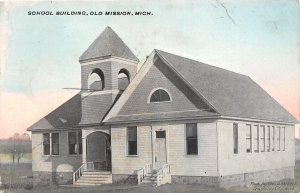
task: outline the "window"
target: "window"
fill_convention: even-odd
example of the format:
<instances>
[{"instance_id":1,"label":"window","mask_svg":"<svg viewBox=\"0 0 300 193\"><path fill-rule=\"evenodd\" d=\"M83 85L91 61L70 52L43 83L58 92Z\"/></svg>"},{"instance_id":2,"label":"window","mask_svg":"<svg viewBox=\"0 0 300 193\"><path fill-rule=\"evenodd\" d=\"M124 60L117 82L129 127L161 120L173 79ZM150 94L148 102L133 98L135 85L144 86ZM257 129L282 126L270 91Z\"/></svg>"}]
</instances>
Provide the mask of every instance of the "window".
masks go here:
<instances>
[{"instance_id":1,"label":"window","mask_svg":"<svg viewBox=\"0 0 300 193\"><path fill-rule=\"evenodd\" d=\"M254 125L253 131L254 141L253 147L254 151L255 152L259 152L259 127L258 125Z\"/></svg>"},{"instance_id":2,"label":"window","mask_svg":"<svg viewBox=\"0 0 300 193\"><path fill-rule=\"evenodd\" d=\"M157 90L151 95L150 102L162 102L171 101L170 94L169 96L168 92L162 89L159 89Z\"/></svg>"},{"instance_id":3,"label":"window","mask_svg":"<svg viewBox=\"0 0 300 193\"><path fill-rule=\"evenodd\" d=\"M51 134L52 148L52 155L59 155L59 134L57 133L53 133Z\"/></svg>"},{"instance_id":4,"label":"window","mask_svg":"<svg viewBox=\"0 0 300 193\"><path fill-rule=\"evenodd\" d=\"M166 132L164 131L156 131L156 138L166 138Z\"/></svg>"},{"instance_id":5,"label":"window","mask_svg":"<svg viewBox=\"0 0 300 193\"><path fill-rule=\"evenodd\" d=\"M43 136L43 151L44 155L50 155L50 134L48 133L44 133Z\"/></svg>"},{"instance_id":6,"label":"window","mask_svg":"<svg viewBox=\"0 0 300 193\"><path fill-rule=\"evenodd\" d=\"M69 132L68 135L69 152L70 155L75 155L80 154L78 155L82 154L82 132L80 131L78 132Z\"/></svg>"},{"instance_id":7,"label":"window","mask_svg":"<svg viewBox=\"0 0 300 193\"><path fill-rule=\"evenodd\" d=\"M44 155L59 155L59 133L44 133L43 136L43 151Z\"/></svg>"},{"instance_id":8,"label":"window","mask_svg":"<svg viewBox=\"0 0 300 193\"><path fill-rule=\"evenodd\" d=\"M269 152L270 152L270 148L271 144L270 141L271 137L270 133L271 129L270 131L270 126L267 126L266 133L266 137L267 141L266 146L266 151Z\"/></svg>"},{"instance_id":9,"label":"window","mask_svg":"<svg viewBox=\"0 0 300 193\"><path fill-rule=\"evenodd\" d=\"M281 146L282 144L281 148L284 152L285 150L285 127L282 127L281 130Z\"/></svg>"},{"instance_id":10,"label":"window","mask_svg":"<svg viewBox=\"0 0 300 193\"><path fill-rule=\"evenodd\" d=\"M233 125L233 145L234 149L233 147L234 154L237 154L238 152L238 125L239 124L235 123Z\"/></svg>"},{"instance_id":11,"label":"window","mask_svg":"<svg viewBox=\"0 0 300 193\"><path fill-rule=\"evenodd\" d=\"M131 127L128 127L127 130L127 154L130 155L137 155L137 127L135 126Z\"/></svg>"},{"instance_id":12,"label":"window","mask_svg":"<svg viewBox=\"0 0 300 193\"><path fill-rule=\"evenodd\" d=\"M273 125L272 128L272 151L275 151L275 145L276 147L275 140L275 135L276 135L275 131L275 127Z\"/></svg>"},{"instance_id":13,"label":"window","mask_svg":"<svg viewBox=\"0 0 300 193\"><path fill-rule=\"evenodd\" d=\"M189 123L187 124L186 125L186 140L187 154L190 155L198 155L198 145L197 128L197 123Z\"/></svg>"},{"instance_id":14,"label":"window","mask_svg":"<svg viewBox=\"0 0 300 193\"><path fill-rule=\"evenodd\" d=\"M281 134L280 130L281 128L280 127L276 127L276 134L277 144L276 142L277 151L280 151L280 134Z\"/></svg>"},{"instance_id":15,"label":"window","mask_svg":"<svg viewBox=\"0 0 300 193\"><path fill-rule=\"evenodd\" d=\"M252 128L250 124L245 125L248 127L246 131L246 151L247 153L251 153L252 151Z\"/></svg>"},{"instance_id":16,"label":"window","mask_svg":"<svg viewBox=\"0 0 300 193\"><path fill-rule=\"evenodd\" d=\"M259 129L260 133L259 132L260 139L260 150L261 152L265 152L265 126L264 125L260 125L260 131Z\"/></svg>"}]
</instances>

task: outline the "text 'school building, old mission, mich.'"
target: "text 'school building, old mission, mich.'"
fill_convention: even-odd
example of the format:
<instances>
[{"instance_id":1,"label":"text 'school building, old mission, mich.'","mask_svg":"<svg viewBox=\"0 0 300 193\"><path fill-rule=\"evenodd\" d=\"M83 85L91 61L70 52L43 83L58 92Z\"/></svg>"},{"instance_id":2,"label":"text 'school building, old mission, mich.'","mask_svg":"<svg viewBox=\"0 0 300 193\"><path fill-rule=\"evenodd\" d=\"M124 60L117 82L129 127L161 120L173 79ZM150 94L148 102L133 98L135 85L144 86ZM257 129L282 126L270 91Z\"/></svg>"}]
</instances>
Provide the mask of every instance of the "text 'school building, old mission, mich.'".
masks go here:
<instances>
[{"instance_id":1,"label":"text 'school building, old mission, mich.'","mask_svg":"<svg viewBox=\"0 0 300 193\"><path fill-rule=\"evenodd\" d=\"M35 185L50 183L63 184L90 185L125 182L162 184L169 183L194 183L224 187L262 182L277 181L284 179L294 179L294 124L298 121L290 114L248 76L243 75L155 49L148 57L139 70L137 69L138 59L111 28L107 27L82 55L79 59L81 66L81 91L76 95L40 120L28 129L32 134L32 148L34 181Z\"/></svg>"}]
</instances>

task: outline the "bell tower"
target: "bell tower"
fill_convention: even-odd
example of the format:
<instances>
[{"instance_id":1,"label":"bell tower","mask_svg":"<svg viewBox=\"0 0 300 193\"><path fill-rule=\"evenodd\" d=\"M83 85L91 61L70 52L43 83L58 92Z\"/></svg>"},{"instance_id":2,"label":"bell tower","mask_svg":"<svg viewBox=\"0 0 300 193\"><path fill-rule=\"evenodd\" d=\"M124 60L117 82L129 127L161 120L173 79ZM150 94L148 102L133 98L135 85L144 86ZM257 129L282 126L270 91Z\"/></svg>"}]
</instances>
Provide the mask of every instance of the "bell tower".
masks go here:
<instances>
[{"instance_id":1,"label":"bell tower","mask_svg":"<svg viewBox=\"0 0 300 193\"><path fill-rule=\"evenodd\" d=\"M82 100L82 110L83 114L81 124L93 124L95 121L100 123L106 113L111 107L117 96L120 95L137 73L137 65L139 61L137 57L132 52L121 39L110 27L106 27L105 29L79 58L79 61L81 65L81 78ZM91 110L96 108L98 109L91 112Z\"/></svg>"},{"instance_id":2,"label":"bell tower","mask_svg":"<svg viewBox=\"0 0 300 193\"><path fill-rule=\"evenodd\" d=\"M137 70L138 59L114 31L110 27L106 27L105 29L80 57L79 61L81 64L81 88L85 90L87 89L100 91L101 90L124 90L124 86L127 82L126 77L129 83L135 75Z\"/></svg>"}]
</instances>

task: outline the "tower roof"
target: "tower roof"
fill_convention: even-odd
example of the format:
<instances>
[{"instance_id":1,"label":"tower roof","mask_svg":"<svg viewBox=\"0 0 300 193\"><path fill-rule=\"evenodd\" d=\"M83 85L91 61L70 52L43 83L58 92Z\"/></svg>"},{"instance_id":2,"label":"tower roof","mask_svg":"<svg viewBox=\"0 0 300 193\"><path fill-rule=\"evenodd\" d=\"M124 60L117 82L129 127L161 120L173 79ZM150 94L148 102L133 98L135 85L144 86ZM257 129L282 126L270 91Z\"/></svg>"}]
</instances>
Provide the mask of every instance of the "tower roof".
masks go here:
<instances>
[{"instance_id":1,"label":"tower roof","mask_svg":"<svg viewBox=\"0 0 300 193\"><path fill-rule=\"evenodd\" d=\"M138 59L127 46L121 39L110 27L106 27L105 29L97 38L79 58L80 61L88 59L91 59L106 56L114 56L135 61L139 61Z\"/></svg>"}]
</instances>

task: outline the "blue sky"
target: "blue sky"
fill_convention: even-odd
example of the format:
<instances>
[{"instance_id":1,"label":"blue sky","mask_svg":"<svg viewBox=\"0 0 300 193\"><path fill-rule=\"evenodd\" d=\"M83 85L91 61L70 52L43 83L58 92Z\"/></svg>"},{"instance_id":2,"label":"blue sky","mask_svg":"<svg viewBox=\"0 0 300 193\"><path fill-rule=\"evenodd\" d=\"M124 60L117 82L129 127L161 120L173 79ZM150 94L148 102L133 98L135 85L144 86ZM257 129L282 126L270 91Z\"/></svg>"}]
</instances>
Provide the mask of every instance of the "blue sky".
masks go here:
<instances>
[{"instance_id":1,"label":"blue sky","mask_svg":"<svg viewBox=\"0 0 300 193\"><path fill-rule=\"evenodd\" d=\"M22 95L29 98L40 92L59 92L64 88L72 87L80 88L80 65L77 59L108 25L117 33L142 62L153 49L159 49L201 61L206 63L233 71L248 75L264 88L296 117L300 118L300 4L294 0L235 1L231 0L206 0L204 1L167 1L163 3L156 1L143 2L139 1L73 2L42 2L38 3L26 2L15 2L5 3L1 10L1 74L1 92ZM28 16L27 11L87 11L150 11L154 14L149 16Z\"/></svg>"}]
</instances>

